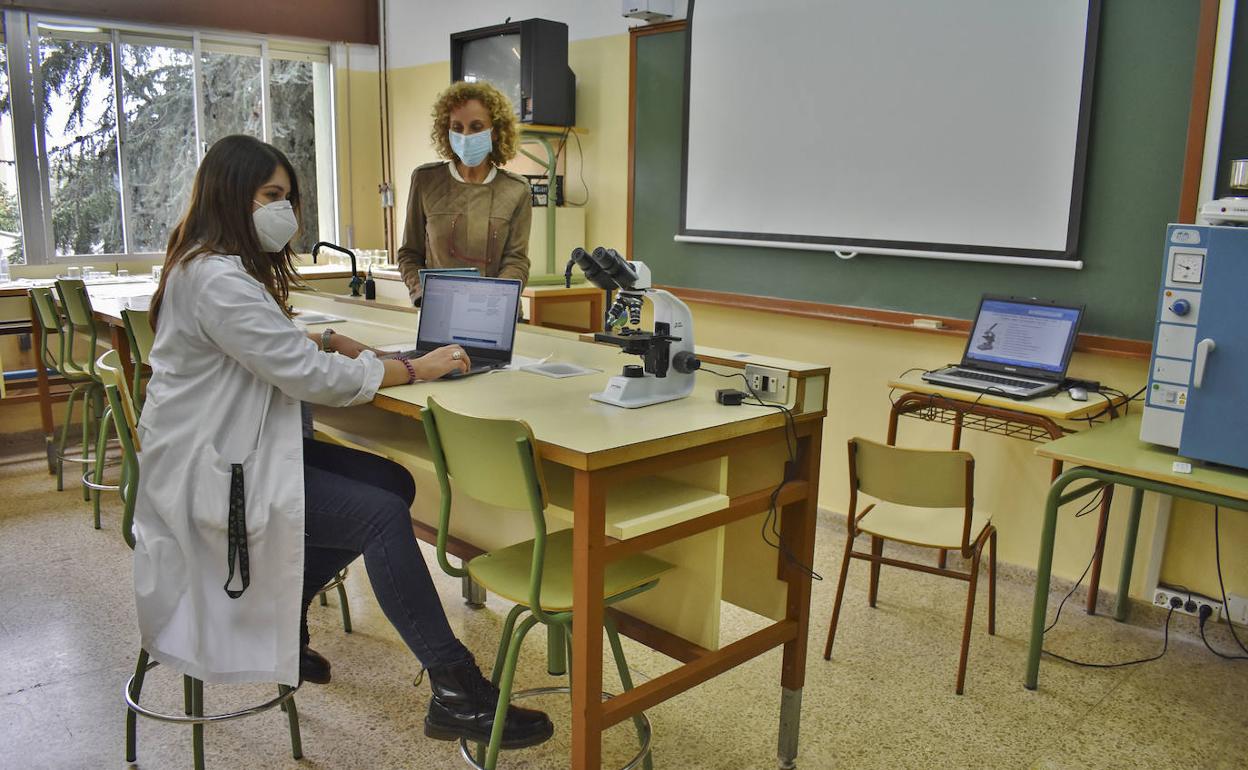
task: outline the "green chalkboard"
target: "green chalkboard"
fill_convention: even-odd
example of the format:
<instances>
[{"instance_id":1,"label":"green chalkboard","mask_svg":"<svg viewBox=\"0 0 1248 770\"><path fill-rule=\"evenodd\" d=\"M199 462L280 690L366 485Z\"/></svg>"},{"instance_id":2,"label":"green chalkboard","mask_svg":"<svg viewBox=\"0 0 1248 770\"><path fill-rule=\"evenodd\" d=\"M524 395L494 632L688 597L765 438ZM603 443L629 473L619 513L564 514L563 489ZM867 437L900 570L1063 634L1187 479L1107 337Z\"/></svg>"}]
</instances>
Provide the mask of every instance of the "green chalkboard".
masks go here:
<instances>
[{"instance_id":1,"label":"green chalkboard","mask_svg":"<svg viewBox=\"0 0 1248 770\"><path fill-rule=\"evenodd\" d=\"M680 215L685 35L683 29L636 37L633 258L647 262L659 284L960 318L972 317L982 293L1012 294L1086 303L1084 332L1136 339L1151 339L1166 224L1177 217L1200 7L1198 0L1104 0L1095 77L1089 155L1078 257L1086 264L1082 271L868 255L845 261L831 253L674 242ZM775 110L778 136L783 132L784 105L767 104L767 94L742 94L741 110ZM742 152L773 152L780 146L761 136Z\"/></svg>"}]
</instances>

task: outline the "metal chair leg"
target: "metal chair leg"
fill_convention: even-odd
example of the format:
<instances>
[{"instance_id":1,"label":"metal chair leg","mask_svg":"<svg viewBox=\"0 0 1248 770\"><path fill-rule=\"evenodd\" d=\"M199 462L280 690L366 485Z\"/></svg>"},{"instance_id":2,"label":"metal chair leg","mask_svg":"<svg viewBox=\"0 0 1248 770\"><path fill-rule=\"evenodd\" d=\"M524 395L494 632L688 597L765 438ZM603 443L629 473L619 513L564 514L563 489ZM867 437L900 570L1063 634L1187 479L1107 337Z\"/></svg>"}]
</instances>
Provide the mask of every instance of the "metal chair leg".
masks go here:
<instances>
[{"instance_id":1,"label":"metal chair leg","mask_svg":"<svg viewBox=\"0 0 1248 770\"><path fill-rule=\"evenodd\" d=\"M982 539L977 544L971 562L966 611L958 666L956 694L963 695L965 676L969 650L969 644L973 620L977 584L978 570L984 543Z\"/></svg>"},{"instance_id":2,"label":"metal chair leg","mask_svg":"<svg viewBox=\"0 0 1248 770\"><path fill-rule=\"evenodd\" d=\"M989 538L989 552L988 571L989 583L988 631L989 635L995 635L995 614L997 567L997 532L994 526L991 530Z\"/></svg>"},{"instance_id":3,"label":"metal chair leg","mask_svg":"<svg viewBox=\"0 0 1248 770\"><path fill-rule=\"evenodd\" d=\"M303 755L301 743L301 735L296 704L293 695L283 703L287 714L291 740L292 757L297 760L302 759ZM278 684L279 695L284 696L292 690L289 686Z\"/></svg>"},{"instance_id":4,"label":"metal chair leg","mask_svg":"<svg viewBox=\"0 0 1248 770\"><path fill-rule=\"evenodd\" d=\"M126 720L126 762L133 763L137 761L137 715L133 710L127 707ZM146 650L141 649L137 661L135 675L130 690L131 697L135 702L139 701L147 667L149 657Z\"/></svg>"},{"instance_id":5,"label":"metal chair leg","mask_svg":"<svg viewBox=\"0 0 1248 770\"><path fill-rule=\"evenodd\" d=\"M495 770L501 745L502 735L520 649L524 637L538 621L536 617L531 616L524 619L514 633L509 644L502 673L497 684L499 692L492 732L483 764L486 770Z\"/></svg>"},{"instance_id":6,"label":"metal chair leg","mask_svg":"<svg viewBox=\"0 0 1248 770\"><path fill-rule=\"evenodd\" d=\"M84 400L82 435L82 457L84 461L90 460L89 449L97 414L97 407L96 394L93 388L88 386ZM91 490L86 484L82 483L83 502L91 502Z\"/></svg>"},{"instance_id":7,"label":"metal chair leg","mask_svg":"<svg viewBox=\"0 0 1248 770\"><path fill-rule=\"evenodd\" d=\"M837 586L835 599L823 656L826 661L830 658L838 624L849 566L852 559L851 555L854 541L854 533L852 529L847 535L846 543Z\"/></svg>"},{"instance_id":8,"label":"metal chair leg","mask_svg":"<svg viewBox=\"0 0 1248 770\"><path fill-rule=\"evenodd\" d=\"M100 423L97 429L96 451L93 480L98 487L103 481L109 430L111 423L111 407L106 407L103 412ZM93 489L91 494L93 506L94 526L97 530L101 528L101 505L102 489Z\"/></svg>"},{"instance_id":9,"label":"metal chair leg","mask_svg":"<svg viewBox=\"0 0 1248 770\"><path fill-rule=\"evenodd\" d=\"M621 681L623 690L626 692L633 689L633 684L615 622L608 611L604 616L604 626ZM633 720L639 741L645 749L647 725L640 716L634 716ZM643 770L653 770L652 753L648 751L643 760Z\"/></svg>"},{"instance_id":10,"label":"metal chair leg","mask_svg":"<svg viewBox=\"0 0 1248 770\"><path fill-rule=\"evenodd\" d=\"M515 605L509 612L504 621L494 666L491 672L491 682L497 687L505 664L507 652L518 620L521 614L528 609L522 605Z\"/></svg>"},{"instance_id":11,"label":"metal chair leg","mask_svg":"<svg viewBox=\"0 0 1248 770\"><path fill-rule=\"evenodd\" d=\"M57 491L63 491L63 479L64 459L68 436L69 426L73 423L74 403L76 399L84 394L84 389L81 385L71 388L67 401L65 416L60 430L55 452L56 463Z\"/></svg>"},{"instance_id":12,"label":"metal chair leg","mask_svg":"<svg viewBox=\"0 0 1248 770\"><path fill-rule=\"evenodd\" d=\"M184 713L188 716L192 715L194 702L193 679L189 676L183 675L184 693Z\"/></svg>"},{"instance_id":13,"label":"metal chair leg","mask_svg":"<svg viewBox=\"0 0 1248 770\"><path fill-rule=\"evenodd\" d=\"M320 605L324 607L328 605L328 601L324 591L319 594L319 599Z\"/></svg>"},{"instance_id":14,"label":"metal chair leg","mask_svg":"<svg viewBox=\"0 0 1248 770\"><path fill-rule=\"evenodd\" d=\"M204 770L204 760L203 723L192 724L193 756L195 770ZM192 691L193 695L192 716L202 717L204 712L203 682L192 677Z\"/></svg>"},{"instance_id":15,"label":"metal chair leg","mask_svg":"<svg viewBox=\"0 0 1248 770\"><path fill-rule=\"evenodd\" d=\"M343 628L345 633L352 633L352 627L349 603L344 584L340 582L337 587L338 597L339 597Z\"/></svg>"},{"instance_id":16,"label":"metal chair leg","mask_svg":"<svg viewBox=\"0 0 1248 770\"><path fill-rule=\"evenodd\" d=\"M868 597L870 607L875 608L877 604L879 577L881 565L879 561L874 560L870 562L870 573ZM884 542L883 538L871 535L871 552L873 556L878 557L882 556Z\"/></svg>"}]
</instances>

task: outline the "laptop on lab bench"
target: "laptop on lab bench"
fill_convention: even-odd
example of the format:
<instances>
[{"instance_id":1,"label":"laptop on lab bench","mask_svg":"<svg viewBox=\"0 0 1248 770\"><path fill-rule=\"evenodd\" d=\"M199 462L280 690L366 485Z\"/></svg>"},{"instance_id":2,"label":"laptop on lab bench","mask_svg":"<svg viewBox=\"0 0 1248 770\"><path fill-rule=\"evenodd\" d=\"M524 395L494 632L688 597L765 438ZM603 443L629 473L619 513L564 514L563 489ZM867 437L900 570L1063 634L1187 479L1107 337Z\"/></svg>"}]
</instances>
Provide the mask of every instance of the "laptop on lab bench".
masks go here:
<instances>
[{"instance_id":1,"label":"laptop on lab bench","mask_svg":"<svg viewBox=\"0 0 1248 770\"><path fill-rule=\"evenodd\" d=\"M503 368L511 364L521 288L520 280L479 277L447 273L432 273L424 276L424 290L418 326L416 348L399 354L414 357L423 355L445 345L458 344L466 351L472 363L471 369L465 373L453 372L445 376L452 378Z\"/></svg>"},{"instance_id":2,"label":"laptop on lab bench","mask_svg":"<svg viewBox=\"0 0 1248 770\"><path fill-rule=\"evenodd\" d=\"M1073 305L1034 299L986 295L982 299L960 364L923 373L922 379L927 382L1021 399L1028 399L1056 392L1065 378L1084 309L1084 305Z\"/></svg>"}]
</instances>

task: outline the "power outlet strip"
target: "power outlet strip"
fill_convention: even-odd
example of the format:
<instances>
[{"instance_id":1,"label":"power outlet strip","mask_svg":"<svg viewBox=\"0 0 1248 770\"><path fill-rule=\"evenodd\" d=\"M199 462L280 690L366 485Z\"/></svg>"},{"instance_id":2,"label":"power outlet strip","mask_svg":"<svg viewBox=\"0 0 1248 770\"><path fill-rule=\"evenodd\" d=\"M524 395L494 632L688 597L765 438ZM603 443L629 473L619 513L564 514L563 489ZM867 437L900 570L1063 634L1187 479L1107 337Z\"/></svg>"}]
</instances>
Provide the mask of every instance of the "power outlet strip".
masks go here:
<instances>
[{"instance_id":1,"label":"power outlet strip","mask_svg":"<svg viewBox=\"0 0 1248 770\"><path fill-rule=\"evenodd\" d=\"M752 364L746 364L744 374L751 390L757 395L760 400L784 404L788 403L790 373L784 370Z\"/></svg>"},{"instance_id":2,"label":"power outlet strip","mask_svg":"<svg viewBox=\"0 0 1248 770\"><path fill-rule=\"evenodd\" d=\"M1227 604L1230 614L1230 621L1239 626L1248 626L1248 600L1243 597L1232 594L1227 594Z\"/></svg>"},{"instance_id":3,"label":"power outlet strip","mask_svg":"<svg viewBox=\"0 0 1248 770\"><path fill-rule=\"evenodd\" d=\"M1216 622L1221 616L1221 603L1198 594L1181 591L1162 586L1158 586L1153 593L1153 605L1167 609L1173 608L1176 612L1198 617L1201 606L1208 606L1212 612L1211 619Z\"/></svg>"}]
</instances>

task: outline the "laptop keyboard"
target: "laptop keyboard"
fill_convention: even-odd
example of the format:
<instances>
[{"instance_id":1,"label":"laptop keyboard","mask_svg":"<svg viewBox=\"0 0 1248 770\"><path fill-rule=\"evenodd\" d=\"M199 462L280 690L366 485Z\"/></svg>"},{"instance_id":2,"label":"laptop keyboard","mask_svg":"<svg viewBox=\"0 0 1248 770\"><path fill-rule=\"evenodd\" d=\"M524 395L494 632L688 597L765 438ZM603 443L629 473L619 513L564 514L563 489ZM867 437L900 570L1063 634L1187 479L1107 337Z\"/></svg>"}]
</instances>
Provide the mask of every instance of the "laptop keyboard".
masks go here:
<instances>
[{"instance_id":1,"label":"laptop keyboard","mask_svg":"<svg viewBox=\"0 0 1248 770\"><path fill-rule=\"evenodd\" d=\"M964 378L1012 387L1023 388L1035 388L1041 385L1035 382L1021 380L962 369L955 371L956 376Z\"/></svg>"}]
</instances>

